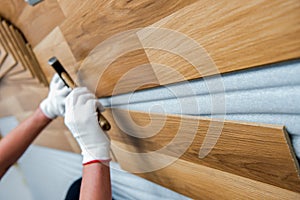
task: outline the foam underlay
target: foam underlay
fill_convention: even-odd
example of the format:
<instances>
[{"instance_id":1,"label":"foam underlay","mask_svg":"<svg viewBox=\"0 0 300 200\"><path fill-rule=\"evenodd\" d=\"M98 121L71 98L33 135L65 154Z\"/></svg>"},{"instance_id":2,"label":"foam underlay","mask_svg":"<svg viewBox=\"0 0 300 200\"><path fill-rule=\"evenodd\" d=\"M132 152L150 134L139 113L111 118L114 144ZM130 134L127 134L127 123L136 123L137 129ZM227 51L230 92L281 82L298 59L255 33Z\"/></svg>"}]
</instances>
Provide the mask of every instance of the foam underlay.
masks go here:
<instances>
[{"instance_id":1,"label":"foam underlay","mask_svg":"<svg viewBox=\"0 0 300 200\"><path fill-rule=\"evenodd\" d=\"M261 67L225 74L221 76L217 76L164 86L106 98L100 100L105 107L110 107L155 113L178 114L209 117L212 118L223 118L227 120L254 122L268 124L285 125L291 138L294 149L298 158L300 158L300 59Z\"/></svg>"}]
</instances>

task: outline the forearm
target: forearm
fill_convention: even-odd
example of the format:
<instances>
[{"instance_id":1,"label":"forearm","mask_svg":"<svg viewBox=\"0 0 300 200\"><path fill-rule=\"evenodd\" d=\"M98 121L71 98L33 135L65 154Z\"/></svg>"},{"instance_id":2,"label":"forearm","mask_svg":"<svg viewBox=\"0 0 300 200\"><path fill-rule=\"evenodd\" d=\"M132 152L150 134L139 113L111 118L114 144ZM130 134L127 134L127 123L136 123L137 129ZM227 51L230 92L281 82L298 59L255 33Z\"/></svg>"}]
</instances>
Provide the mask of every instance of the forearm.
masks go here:
<instances>
[{"instance_id":1,"label":"forearm","mask_svg":"<svg viewBox=\"0 0 300 200\"><path fill-rule=\"evenodd\" d=\"M93 199L94 200L111 200L112 198L111 188L109 163L105 164L99 163L93 163L91 164L85 165L83 168L83 175L81 188L80 197L81 200Z\"/></svg>"},{"instance_id":2,"label":"forearm","mask_svg":"<svg viewBox=\"0 0 300 200\"><path fill-rule=\"evenodd\" d=\"M45 128L51 121L51 119L47 118L39 108L32 114L32 115L20 124L14 129L5 137L0 141L0 179L4 175L8 168L18 160L28 147L38 135L44 127Z\"/></svg>"}]
</instances>

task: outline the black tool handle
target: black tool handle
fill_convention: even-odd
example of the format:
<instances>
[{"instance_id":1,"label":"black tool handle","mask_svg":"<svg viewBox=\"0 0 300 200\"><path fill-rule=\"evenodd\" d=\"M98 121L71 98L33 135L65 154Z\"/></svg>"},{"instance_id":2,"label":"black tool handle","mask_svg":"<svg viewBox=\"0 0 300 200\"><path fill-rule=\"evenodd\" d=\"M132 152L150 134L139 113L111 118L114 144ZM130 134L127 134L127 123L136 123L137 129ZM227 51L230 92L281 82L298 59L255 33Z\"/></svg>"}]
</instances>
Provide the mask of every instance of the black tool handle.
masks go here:
<instances>
[{"instance_id":1,"label":"black tool handle","mask_svg":"<svg viewBox=\"0 0 300 200\"><path fill-rule=\"evenodd\" d=\"M73 80L61 64L56 57L53 57L49 59L48 64L52 66L58 74L65 84L66 86L72 88L73 90L76 86L75 82ZM105 131L107 131L111 129L111 125L110 124L107 120L101 113L97 108L98 115L98 119L100 127Z\"/></svg>"}]
</instances>

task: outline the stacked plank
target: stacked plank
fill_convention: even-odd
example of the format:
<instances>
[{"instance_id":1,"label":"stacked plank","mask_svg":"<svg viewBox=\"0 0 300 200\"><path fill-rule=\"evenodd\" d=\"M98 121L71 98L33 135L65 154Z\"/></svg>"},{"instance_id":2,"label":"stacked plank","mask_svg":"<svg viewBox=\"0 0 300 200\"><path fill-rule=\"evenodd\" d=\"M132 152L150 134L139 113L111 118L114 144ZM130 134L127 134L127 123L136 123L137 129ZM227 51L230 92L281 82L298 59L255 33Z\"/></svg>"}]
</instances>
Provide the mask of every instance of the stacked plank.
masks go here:
<instances>
[{"instance_id":1,"label":"stacked plank","mask_svg":"<svg viewBox=\"0 0 300 200\"><path fill-rule=\"evenodd\" d=\"M23 83L36 83L36 79L40 83L46 86L48 85L48 82L36 59L31 47L29 43L28 44L21 32L15 27L7 21L0 18L0 81L4 80L8 82L15 81L19 81Z\"/></svg>"}]
</instances>

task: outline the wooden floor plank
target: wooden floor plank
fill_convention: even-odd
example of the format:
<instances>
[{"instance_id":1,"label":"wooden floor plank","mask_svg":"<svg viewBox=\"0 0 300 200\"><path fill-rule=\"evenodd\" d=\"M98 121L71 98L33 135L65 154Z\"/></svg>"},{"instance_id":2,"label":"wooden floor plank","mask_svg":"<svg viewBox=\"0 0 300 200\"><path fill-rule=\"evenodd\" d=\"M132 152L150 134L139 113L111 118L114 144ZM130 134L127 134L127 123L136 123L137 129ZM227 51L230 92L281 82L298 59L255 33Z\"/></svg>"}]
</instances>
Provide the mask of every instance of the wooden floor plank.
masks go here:
<instances>
[{"instance_id":1,"label":"wooden floor plank","mask_svg":"<svg viewBox=\"0 0 300 200\"><path fill-rule=\"evenodd\" d=\"M24 70L26 70L26 66L21 54L20 49L19 49L9 28L9 26L7 22L8 21L3 20L1 21L2 25L2 26L8 39L9 39L9 43L11 44L12 51L13 51L15 56L17 60L17 62L21 63L22 66Z\"/></svg>"},{"instance_id":2,"label":"wooden floor plank","mask_svg":"<svg viewBox=\"0 0 300 200\"><path fill-rule=\"evenodd\" d=\"M7 54L7 55L0 68L0 78L1 76L0 80L4 78L6 74L8 74L11 70L12 72L14 68L17 67L17 63L18 64L11 54ZM1 40L0 43L1 45Z\"/></svg>"},{"instance_id":3,"label":"wooden floor plank","mask_svg":"<svg viewBox=\"0 0 300 200\"><path fill-rule=\"evenodd\" d=\"M27 6L25 5L29 6L25 1L21 0L1 0L0 12L0 16L12 22L12 23L16 23L17 21L17 20L25 7Z\"/></svg>"},{"instance_id":4,"label":"wooden floor plank","mask_svg":"<svg viewBox=\"0 0 300 200\"><path fill-rule=\"evenodd\" d=\"M214 1L205 0L197 2L178 11L172 15L161 20L149 27L163 28L156 31L146 29L139 32L138 35L142 43L146 50L150 63L158 63L170 67L166 68L153 64L153 68L161 84L166 84L178 82L179 76L172 73L172 69L183 76L186 81L192 79L219 73L231 72L238 70L262 65L296 58L300 58L300 11L300 2L297 0L288 1L281 0L271 2L267 0L253 0L245 3L237 0L231 1L227 0L223 1ZM162 30L164 28L184 34L184 39ZM193 46L191 40L197 42L198 46ZM147 48L152 45L154 49ZM173 54L179 52L179 56Z\"/></svg>"},{"instance_id":5,"label":"wooden floor plank","mask_svg":"<svg viewBox=\"0 0 300 200\"><path fill-rule=\"evenodd\" d=\"M22 32L26 38L33 47L36 45L47 35L65 19L65 17L59 5L58 4L57 0L46 0L48 1L43 1L38 4L34 6L27 5L23 10L18 19L17 23L15 24Z\"/></svg>"},{"instance_id":6,"label":"wooden floor plank","mask_svg":"<svg viewBox=\"0 0 300 200\"><path fill-rule=\"evenodd\" d=\"M126 145L130 148L136 149L140 153L152 151L162 152L167 155L173 157L177 156L186 161L220 170L294 191L300 192L300 188L299 167L294 154L291 148L288 136L282 126L273 126L225 121L219 137L218 131L223 123L205 118L184 116L152 114L130 111L128 116L127 111L113 109L114 113L114 119L110 110L103 112L112 126L109 134L112 140ZM203 152L210 149L215 143L215 145L208 155L202 159ZM142 167L137 163L131 163L137 168ZM177 153L182 152L182 155Z\"/></svg>"},{"instance_id":7,"label":"wooden floor plank","mask_svg":"<svg viewBox=\"0 0 300 200\"><path fill-rule=\"evenodd\" d=\"M25 41L22 42L20 38L17 36L17 32L18 32L13 25L10 25L9 28L11 35L12 36L14 41L15 41L16 47L18 48L20 56L22 60L23 64L27 70L29 70L30 73L33 79L34 77L35 79L36 75L33 70L31 64L25 51L24 52L25 46Z\"/></svg>"},{"instance_id":8,"label":"wooden floor plank","mask_svg":"<svg viewBox=\"0 0 300 200\"><path fill-rule=\"evenodd\" d=\"M238 1L232 3L226 0L217 2L205 0L193 4L183 8L150 26L137 32L139 43L145 51L131 58L129 53L121 62L115 62L120 65L103 69L106 63L106 59L120 49L132 44L122 45L118 39L106 41L110 47L96 47L82 63L80 69L80 80L100 97L111 95L113 90L115 95L133 91L139 87L132 87L132 78L122 80L122 87L116 87L116 83L131 70L139 67L140 63L131 62L127 67L126 59L141 60L145 63L149 60L153 71L145 65L145 69L139 71L139 77L134 78L136 84L143 85L140 89L169 84L216 74L229 72L300 57L300 40L298 36L300 32L300 13L296 11L300 6L299 1L295 0L287 2L283 0L272 2L265 0L256 0L246 3ZM145 77L153 77L148 82L156 84L145 84ZM115 72L104 76L103 70ZM154 31L148 27L157 27L162 28ZM130 41L129 36L124 43ZM106 55L109 50L111 55ZM68 33L64 33L68 39ZM183 55L175 55L176 52ZM120 72L116 72L119 67ZM100 78L104 81L99 82Z\"/></svg>"},{"instance_id":9,"label":"wooden floor plank","mask_svg":"<svg viewBox=\"0 0 300 200\"><path fill-rule=\"evenodd\" d=\"M89 1L75 0L70 1L68 0L57 0L61 9L63 12L65 16L65 17L69 17L70 16L74 13L75 13L84 6L85 6L84 4Z\"/></svg>"},{"instance_id":10,"label":"wooden floor plank","mask_svg":"<svg viewBox=\"0 0 300 200\"><path fill-rule=\"evenodd\" d=\"M26 46L26 51L28 54L30 62L31 61L33 69L38 76L39 77L39 81L45 85L43 86L49 86L50 81L48 81L46 76L43 70L42 70L40 65L37 60L36 56L33 51L32 46L28 43L24 46Z\"/></svg>"},{"instance_id":11,"label":"wooden floor plank","mask_svg":"<svg viewBox=\"0 0 300 200\"><path fill-rule=\"evenodd\" d=\"M113 1L87 0L80 8L67 17L67 18L60 27L77 61L84 59L88 54L96 45L115 34L124 31L136 28L141 28L152 24L162 18L167 16L180 9L196 1L194 0L169 0L157 1L153 0L131 1Z\"/></svg>"},{"instance_id":12,"label":"wooden floor plank","mask_svg":"<svg viewBox=\"0 0 300 200\"><path fill-rule=\"evenodd\" d=\"M14 49L9 37L8 36L2 24L1 22L0 24L0 40L1 44L5 49L9 55L10 58L8 58L12 61L12 65L4 65L1 70L1 74L0 76L2 77L8 73L11 72L18 72L21 70L22 72L22 69L20 69L21 66L19 67L20 63L19 65L16 55L16 52L14 52ZM0 17L0 19L0 23L2 20ZM4 68L5 67L7 68Z\"/></svg>"},{"instance_id":13,"label":"wooden floor plank","mask_svg":"<svg viewBox=\"0 0 300 200\"><path fill-rule=\"evenodd\" d=\"M1 65L2 65L4 61L7 56L7 53L3 46L1 42L0 43L0 68L1 70Z\"/></svg>"},{"instance_id":14,"label":"wooden floor plank","mask_svg":"<svg viewBox=\"0 0 300 200\"><path fill-rule=\"evenodd\" d=\"M277 187L253 180L207 167L189 162L179 159L176 162L169 166L153 172L141 174L136 174L151 181L163 186L194 199L262 199L295 200L300 198L300 194ZM127 157L123 157L121 165L130 166L130 162L134 162L134 160L125 160ZM118 158L123 155L118 155Z\"/></svg>"},{"instance_id":15,"label":"wooden floor plank","mask_svg":"<svg viewBox=\"0 0 300 200\"><path fill-rule=\"evenodd\" d=\"M49 83L51 79L55 72L53 68L48 64L48 60L52 57L54 56L58 58L58 59L71 76L72 77L76 78L76 73L79 66L79 65L75 60L71 51L68 45L63 36L59 27L57 27L52 31L38 44L33 48L33 52L34 52L36 57L43 72L46 76Z\"/></svg>"},{"instance_id":16,"label":"wooden floor plank","mask_svg":"<svg viewBox=\"0 0 300 200\"><path fill-rule=\"evenodd\" d=\"M134 31L127 34L121 34L108 40L104 43L94 49L91 53L81 64L77 74L79 81L79 85L88 87L90 91L93 91L98 97L107 96L123 93L158 85L157 79L143 49L139 49L141 45ZM127 48L135 50L127 52Z\"/></svg>"}]
</instances>

